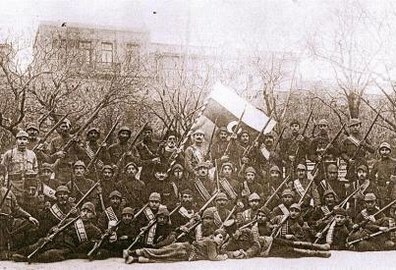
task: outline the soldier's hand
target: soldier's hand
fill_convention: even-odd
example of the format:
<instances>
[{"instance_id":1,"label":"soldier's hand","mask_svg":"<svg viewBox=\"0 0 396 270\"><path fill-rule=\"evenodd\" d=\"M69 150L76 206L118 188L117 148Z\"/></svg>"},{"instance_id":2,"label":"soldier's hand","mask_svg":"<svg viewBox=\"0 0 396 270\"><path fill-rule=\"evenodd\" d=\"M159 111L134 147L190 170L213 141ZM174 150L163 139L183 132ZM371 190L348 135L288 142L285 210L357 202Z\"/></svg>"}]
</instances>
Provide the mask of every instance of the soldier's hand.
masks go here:
<instances>
[{"instance_id":1,"label":"soldier's hand","mask_svg":"<svg viewBox=\"0 0 396 270\"><path fill-rule=\"evenodd\" d=\"M154 158L151 160L153 163L160 163L160 158L158 157Z\"/></svg>"},{"instance_id":2,"label":"soldier's hand","mask_svg":"<svg viewBox=\"0 0 396 270\"><path fill-rule=\"evenodd\" d=\"M239 201L237 203L237 207L241 209L245 207L244 206L243 202Z\"/></svg>"},{"instance_id":3,"label":"soldier's hand","mask_svg":"<svg viewBox=\"0 0 396 270\"><path fill-rule=\"evenodd\" d=\"M128 236L126 235L122 235L124 236L120 236L119 239L122 240L127 240L128 238Z\"/></svg>"},{"instance_id":4,"label":"soldier's hand","mask_svg":"<svg viewBox=\"0 0 396 270\"><path fill-rule=\"evenodd\" d=\"M31 216L27 219L36 226L39 226L39 221L33 217Z\"/></svg>"},{"instance_id":5,"label":"soldier's hand","mask_svg":"<svg viewBox=\"0 0 396 270\"><path fill-rule=\"evenodd\" d=\"M180 229L182 232L187 233L188 233L188 228L185 226L181 226Z\"/></svg>"},{"instance_id":6,"label":"soldier's hand","mask_svg":"<svg viewBox=\"0 0 396 270\"><path fill-rule=\"evenodd\" d=\"M287 240L291 240L293 237L293 235L291 234L286 234L285 237Z\"/></svg>"},{"instance_id":7,"label":"soldier's hand","mask_svg":"<svg viewBox=\"0 0 396 270\"><path fill-rule=\"evenodd\" d=\"M98 193L102 194L102 190L103 191L101 186L99 184L96 188Z\"/></svg>"},{"instance_id":8,"label":"soldier's hand","mask_svg":"<svg viewBox=\"0 0 396 270\"><path fill-rule=\"evenodd\" d=\"M295 156L291 155L289 155L289 160L292 162L296 161L295 160Z\"/></svg>"},{"instance_id":9,"label":"soldier's hand","mask_svg":"<svg viewBox=\"0 0 396 270\"><path fill-rule=\"evenodd\" d=\"M382 226L378 228L380 229L378 230L385 232L390 228Z\"/></svg>"},{"instance_id":10,"label":"soldier's hand","mask_svg":"<svg viewBox=\"0 0 396 270\"><path fill-rule=\"evenodd\" d=\"M68 199L69 203L74 203L76 200L77 199L73 197L69 197Z\"/></svg>"},{"instance_id":11,"label":"soldier's hand","mask_svg":"<svg viewBox=\"0 0 396 270\"><path fill-rule=\"evenodd\" d=\"M117 235L118 234L114 233L109 237L109 242L112 243L117 241Z\"/></svg>"},{"instance_id":12,"label":"soldier's hand","mask_svg":"<svg viewBox=\"0 0 396 270\"><path fill-rule=\"evenodd\" d=\"M237 140L237 135L238 137L237 133L232 133L230 137L230 138L235 140L236 138Z\"/></svg>"},{"instance_id":13,"label":"soldier's hand","mask_svg":"<svg viewBox=\"0 0 396 270\"><path fill-rule=\"evenodd\" d=\"M359 227L359 225L358 224L354 224L352 227L353 230L357 230Z\"/></svg>"},{"instance_id":14,"label":"soldier's hand","mask_svg":"<svg viewBox=\"0 0 396 270\"><path fill-rule=\"evenodd\" d=\"M70 210L70 213L73 215L77 214L77 208L73 206Z\"/></svg>"},{"instance_id":15,"label":"soldier's hand","mask_svg":"<svg viewBox=\"0 0 396 270\"><path fill-rule=\"evenodd\" d=\"M232 252L233 257L237 258L238 256L239 258L240 252L241 251L237 250Z\"/></svg>"},{"instance_id":16,"label":"soldier's hand","mask_svg":"<svg viewBox=\"0 0 396 270\"><path fill-rule=\"evenodd\" d=\"M374 216L373 215L369 215L371 216L368 216L368 220L373 221L371 222L376 222L376 220Z\"/></svg>"},{"instance_id":17,"label":"soldier's hand","mask_svg":"<svg viewBox=\"0 0 396 270\"><path fill-rule=\"evenodd\" d=\"M314 236L319 239L320 238L322 237L322 233L319 232Z\"/></svg>"},{"instance_id":18,"label":"soldier's hand","mask_svg":"<svg viewBox=\"0 0 396 270\"><path fill-rule=\"evenodd\" d=\"M51 207L51 203L48 201L46 201L44 205L44 208L50 208Z\"/></svg>"}]
</instances>

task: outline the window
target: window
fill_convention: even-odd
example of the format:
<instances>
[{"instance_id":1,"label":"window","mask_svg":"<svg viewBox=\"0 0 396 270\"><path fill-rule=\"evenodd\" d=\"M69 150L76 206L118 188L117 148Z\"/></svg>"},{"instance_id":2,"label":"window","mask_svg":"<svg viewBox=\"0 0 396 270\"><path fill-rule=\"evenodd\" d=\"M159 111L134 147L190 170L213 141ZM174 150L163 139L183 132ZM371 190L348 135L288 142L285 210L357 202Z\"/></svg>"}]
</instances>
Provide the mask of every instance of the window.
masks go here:
<instances>
[{"instance_id":1,"label":"window","mask_svg":"<svg viewBox=\"0 0 396 270\"><path fill-rule=\"evenodd\" d=\"M113 44L111 43L107 43L103 42L102 45L102 49L101 62L107 64L109 64L113 63Z\"/></svg>"},{"instance_id":2,"label":"window","mask_svg":"<svg viewBox=\"0 0 396 270\"><path fill-rule=\"evenodd\" d=\"M139 65L139 56L140 46L137 44L127 44L126 60L129 67L138 67Z\"/></svg>"},{"instance_id":3,"label":"window","mask_svg":"<svg viewBox=\"0 0 396 270\"><path fill-rule=\"evenodd\" d=\"M93 55L92 43L89 41L80 41L80 42L79 46L82 54L82 59L84 63L91 63L92 61L92 53Z\"/></svg>"}]
</instances>

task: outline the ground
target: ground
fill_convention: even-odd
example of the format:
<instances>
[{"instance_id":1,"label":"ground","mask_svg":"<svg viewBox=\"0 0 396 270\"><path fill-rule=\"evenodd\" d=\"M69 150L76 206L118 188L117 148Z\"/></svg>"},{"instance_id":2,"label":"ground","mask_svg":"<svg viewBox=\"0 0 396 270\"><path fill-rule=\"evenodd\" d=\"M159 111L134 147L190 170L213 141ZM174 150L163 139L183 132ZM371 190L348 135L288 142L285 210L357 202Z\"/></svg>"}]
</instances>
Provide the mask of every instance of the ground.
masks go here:
<instances>
[{"instance_id":1,"label":"ground","mask_svg":"<svg viewBox=\"0 0 396 270\"><path fill-rule=\"evenodd\" d=\"M65 262L46 264L37 264L17 263L5 261L0 263L0 270L5 269L38 270L36 269L61 270L67 269L80 270L92 270L109 269L113 270L124 269L133 269L140 270L153 269L160 270L164 269L169 270L200 270L204 269L207 270L211 269L220 270L231 270L236 269L240 270L291 269L302 269L306 270L315 269L333 269L337 270L344 269L379 269L383 270L388 269L396 269L396 251L386 252L366 252L362 253L333 251L331 258L304 258L294 259L272 258L257 258L245 260L230 260L219 262L200 261L198 262L183 262L163 264L141 264L125 265L122 259L111 259L91 262L83 260L72 260Z\"/></svg>"}]
</instances>

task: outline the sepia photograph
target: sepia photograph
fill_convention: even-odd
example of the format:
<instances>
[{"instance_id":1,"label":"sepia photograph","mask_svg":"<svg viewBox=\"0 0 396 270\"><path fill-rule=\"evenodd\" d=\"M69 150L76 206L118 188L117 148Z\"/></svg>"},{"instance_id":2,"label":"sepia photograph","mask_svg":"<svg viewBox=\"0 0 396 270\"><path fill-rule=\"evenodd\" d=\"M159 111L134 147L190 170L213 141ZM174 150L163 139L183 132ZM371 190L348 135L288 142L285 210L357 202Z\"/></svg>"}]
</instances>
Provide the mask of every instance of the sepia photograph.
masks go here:
<instances>
[{"instance_id":1,"label":"sepia photograph","mask_svg":"<svg viewBox=\"0 0 396 270\"><path fill-rule=\"evenodd\" d=\"M46 270L82 269L238 270L287 269L396 269L396 156L393 149L396 138L396 2L388 0L159 0L1 0L0 5L0 269Z\"/></svg>"}]
</instances>

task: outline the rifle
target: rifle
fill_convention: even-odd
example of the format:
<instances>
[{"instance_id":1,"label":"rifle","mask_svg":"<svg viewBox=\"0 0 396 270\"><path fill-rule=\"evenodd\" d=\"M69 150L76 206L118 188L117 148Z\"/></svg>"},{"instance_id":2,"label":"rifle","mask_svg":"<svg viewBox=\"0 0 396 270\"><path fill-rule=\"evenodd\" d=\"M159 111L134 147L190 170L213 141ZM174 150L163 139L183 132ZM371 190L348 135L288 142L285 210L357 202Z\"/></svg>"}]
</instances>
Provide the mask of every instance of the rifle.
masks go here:
<instances>
[{"instance_id":1,"label":"rifle","mask_svg":"<svg viewBox=\"0 0 396 270\"><path fill-rule=\"evenodd\" d=\"M378 231L362 237L352 241L346 243L346 246L349 247L359 242L370 239L383 234L386 233L391 232L396 230L396 226L395 226L388 228L384 231Z\"/></svg>"},{"instance_id":2,"label":"rifle","mask_svg":"<svg viewBox=\"0 0 396 270\"><path fill-rule=\"evenodd\" d=\"M104 241L114 232L115 232L121 222L121 220L118 220L116 224L107 230L103 233L98 241L96 241L94 246L89 252L87 255L91 258L94 253L102 246ZM131 221L131 223L135 221L137 218L144 210L148 205L148 203L147 203L136 213Z\"/></svg>"},{"instance_id":3,"label":"rifle","mask_svg":"<svg viewBox=\"0 0 396 270\"><path fill-rule=\"evenodd\" d=\"M79 216L74 218L61 227L56 227L57 229L51 234L45 238L44 239L40 246L39 246L31 253L27 256L28 260L29 260L34 256L50 242L61 232L63 231L72 224L79 219L81 218Z\"/></svg>"},{"instance_id":4,"label":"rifle","mask_svg":"<svg viewBox=\"0 0 396 270\"><path fill-rule=\"evenodd\" d=\"M233 131L233 135L237 134L239 129L242 122L242 119L246 111L246 105L239 119L238 120L237 124L235 128L235 131ZM228 155L228 153L230 150L231 144L233 140L232 138L231 138L227 145L226 149L223 155L224 156Z\"/></svg>"},{"instance_id":5,"label":"rifle","mask_svg":"<svg viewBox=\"0 0 396 270\"><path fill-rule=\"evenodd\" d=\"M205 156L206 160L209 160L210 158L211 149L213 142L214 137L217 126L217 117L215 120L213 129L211 135L210 140L209 142L207 151Z\"/></svg>"},{"instance_id":6,"label":"rifle","mask_svg":"<svg viewBox=\"0 0 396 270\"><path fill-rule=\"evenodd\" d=\"M256 144L257 146L260 139L264 134L265 130L268 126L272 119L272 117L270 117L265 124L263 128L260 132L256 137L254 141L244 150L242 157L248 157L255 146ZM246 164L244 162L244 165L243 163L239 172L239 177L241 173L242 174L245 168Z\"/></svg>"},{"instance_id":7,"label":"rifle","mask_svg":"<svg viewBox=\"0 0 396 270\"><path fill-rule=\"evenodd\" d=\"M277 139L277 140L273 146L273 147L271 148L275 150L280 142L286 129L286 127L283 127L280 134Z\"/></svg>"},{"instance_id":8,"label":"rifle","mask_svg":"<svg viewBox=\"0 0 396 270\"><path fill-rule=\"evenodd\" d=\"M366 133L363 139L359 144L352 157L352 160L354 160L357 156L362 146L362 142L363 144L367 139L378 118L380 115L380 111L378 111L375 117Z\"/></svg>"},{"instance_id":9,"label":"rifle","mask_svg":"<svg viewBox=\"0 0 396 270\"><path fill-rule=\"evenodd\" d=\"M255 218L254 219L244 225L237 229L241 230L245 228L248 228L254 225L258 220L259 219Z\"/></svg>"},{"instance_id":10,"label":"rifle","mask_svg":"<svg viewBox=\"0 0 396 270\"><path fill-rule=\"evenodd\" d=\"M33 151L37 150L40 145L45 142L48 138L60 125L68 116L69 115L68 113L62 117L48 132L43 136L45 137L40 138L38 142L36 144L32 149L32 151Z\"/></svg>"},{"instance_id":11,"label":"rifle","mask_svg":"<svg viewBox=\"0 0 396 270\"><path fill-rule=\"evenodd\" d=\"M97 181L83 196L76 204L73 208L75 208L79 207L82 203L93 191L100 183L100 181ZM71 209L65 216L58 224L56 227L57 227L61 226L66 219L71 215Z\"/></svg>"},{"instance_id":12,"label":"rifle","mask_svg":"<svg viewBox=\"0 0 396 270\"><path fill-rule=\"evenodd\" d=\"M105 146L110 137L118 125L119 123L119 119L117 119L115 124L111 127L110 131L109 131L99 147L90 161L87 166L86 171L89 171L89 169L96 160L99 155L101 151Z\"/></svg>"},{"instance_id":13,"label":"rifle","mask_svg":"<svg viewBox=\"0 0 396 270\"><path fill-rule=\"evenodd\" d=\"M1 201L0 205L0 209L1 209L4 203L6 198L7 198L8 195L11 190L12 184L10 180L8 182L8 186L6 192Z\"/></svg>"},{"instance_id":14,"label":"rifle","mask_svg":"<svg viewBox=\"0 0 396 270\"><path fill-rule=\"evenodd\" d=\"M225 225L225 224L231 217L236 211L237 209L237 205L235 205L230 212L222 224L221 223L220 229L223 229Z\"/></svg>"},{"instance_id":15,"label":"rifle","mask_svg":"<svg viewBox=\"0 0 396 270\"><path fill-rule=\"evenodd\" d=\"M309 115L305 123L304 127L302 131L302 135L304 139L304 137L307 129L308 128L309 122L312 116L313 112L312 110L311 110ZM298 144L295 154L296 158L298 155L300 147L300 144Z\"/></svg>"},{"instance_id":16,"label":"rifle","mask_svg":"<svg viewBox=\"0 0 396 270\"><path fill-rule=\"evenodd\" d=\"M156 218L152 220L151 220L147 226L141 228L140 230L141 230L139 234L138 234L133 242L129 245L127 249L123 250L123 256L126 256L132 248L133 246L137 244L137 243L144 234L153 226L157 223L157 219ZM181 206L180 202L174 209L170 212L169 217L175 213L177 211L178 211Z\"/></svg>"},{"instance_id":17,"label":"rifle","mask_svg":"<svg viewBox=\"0 0 396 270\"><path fill-rule=\"evenodd\" d=\"M184 227L188 227L187 231L185 232L183 232L177 236L175 241L179 240L180 239L191 232L191 231L201 223L201 220L200 220L191 225L190 222L190 221L183 225ZM217 191L199 210L196 214L197 215L201 216L202 214L205 210L213 201L216 197L219 191ZM181 225L180 227L176 229L176 231L180 229Z\"/></svg>"}]
</instances>

